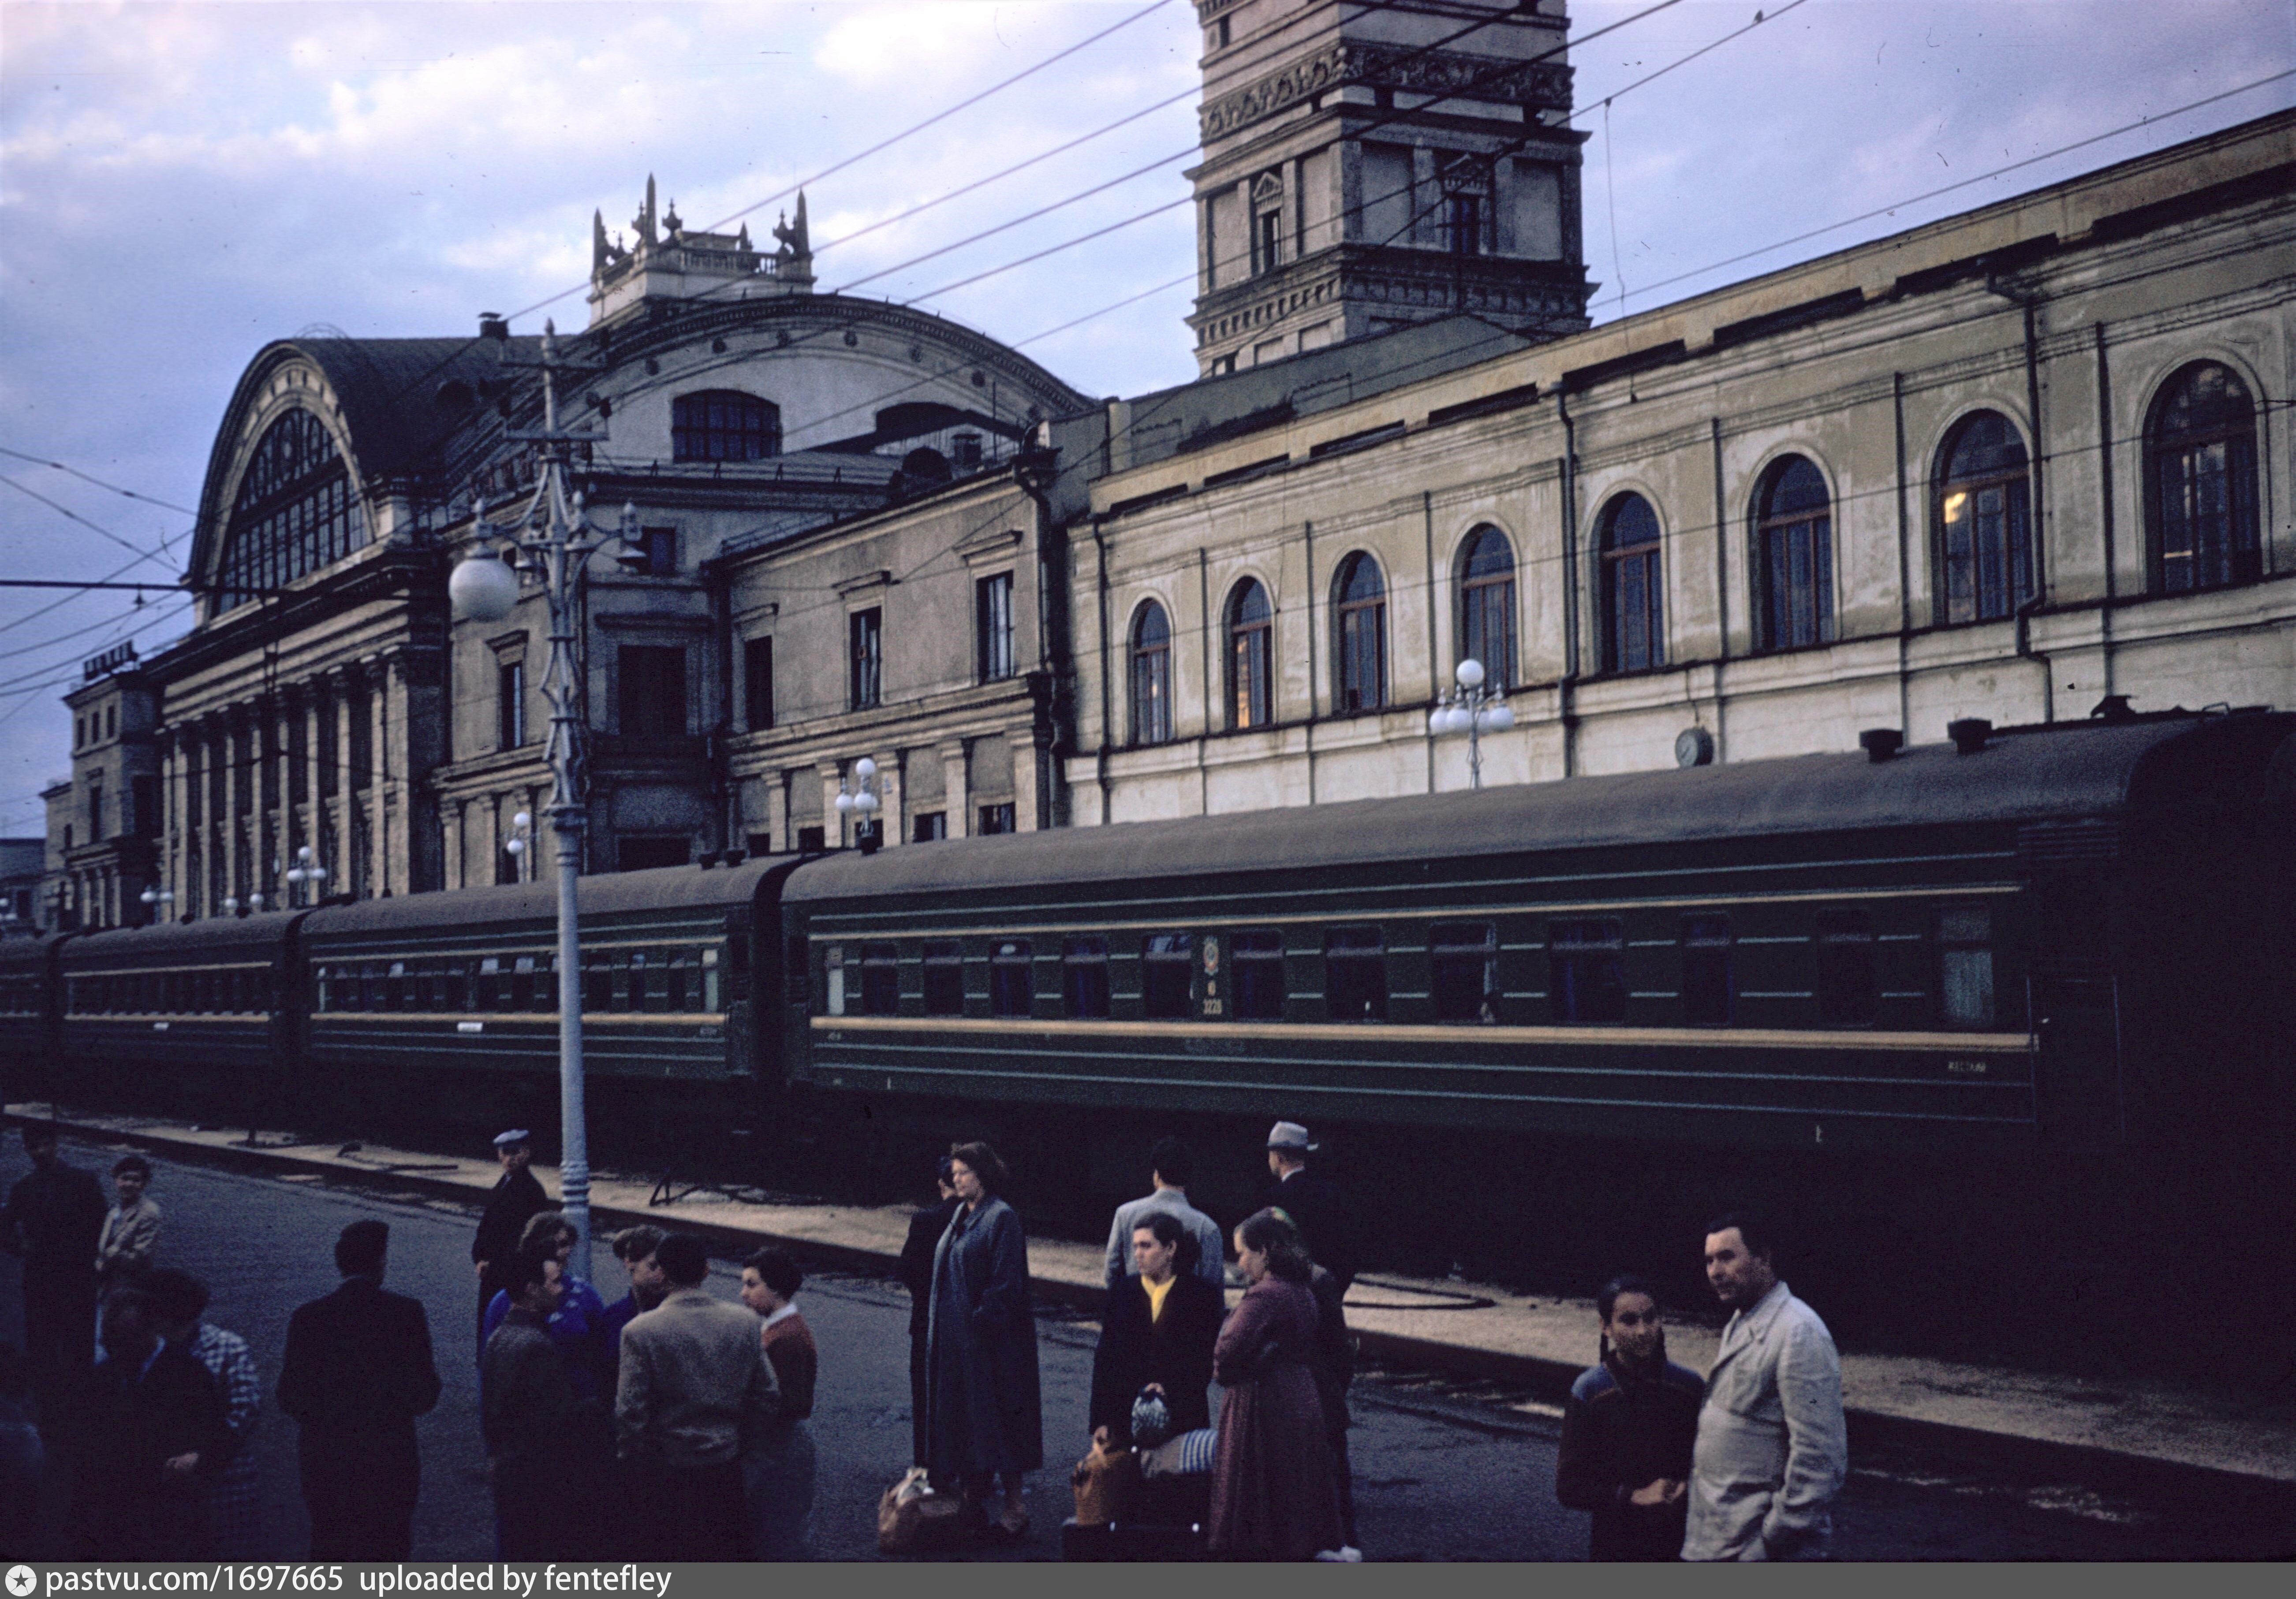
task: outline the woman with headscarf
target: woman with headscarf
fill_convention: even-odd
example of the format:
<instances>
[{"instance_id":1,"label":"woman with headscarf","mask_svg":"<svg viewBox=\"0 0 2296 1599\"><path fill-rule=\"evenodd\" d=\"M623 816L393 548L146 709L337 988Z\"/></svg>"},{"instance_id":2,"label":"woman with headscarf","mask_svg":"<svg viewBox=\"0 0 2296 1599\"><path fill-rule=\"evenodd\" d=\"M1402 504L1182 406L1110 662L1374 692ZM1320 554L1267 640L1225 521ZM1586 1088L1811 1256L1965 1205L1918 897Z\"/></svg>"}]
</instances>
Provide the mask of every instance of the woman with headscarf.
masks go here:
<instances>
[{"instance_id":1,"label":"woman with headscarf","mask_svg":"<svg viewBox=\"0 0 2296 1599\"><path fill-rule=\"evenodd\" d=\"M1038 1368L1025 1235L1018 1214L997 1194L1008 1179L1004 1163L987 1144L968 1142L951 1150L950 1180L959 1202L935 1250L929 1328L931 1392L928 1464L936 1488L961 1488L976 1515L983 1516L991 1488L1001 1479L1005 1496L1003 1513L984 1530L992 1540L1017 1544L1029 1530L1023 1474L1043 1465Z\"/></svg>"},{"instance_id":2,"label":"woman with headscarf","mask_svg":"<svg viewBox=\"0 0 2296 1599\"><path fill-rule=\"evenodd\" d=\"M1677 1559L1685 1538L1687 1486L1704 1387L1702 1378L1666 1358L1662 1317L1652 1285L1637 1276L1614 1278L1596 1298L1600 1323L1599 1363L1576 1380L1565 1406L1556 1469L1556 1496L1564 1506L1592 1512L1589 1558L1594 1561L1670 1561Z\"/></svg>"},{"instance_id":3,"label":"woman with headscarf","mask_svg":"<svg viewBox=\"0 0 2296 1599\"><path fill-rule=\"evenodd\" d=\"M1242 1560L1304 1560L1342 1546L1340 1504L1323 1403L1314 1373L1319 1314L1310 1283L1313 1264L1287 1218L1265 1209L1247 1219L1234 1234L1240 1269L1251 1285L1222 1329L1214 1351L1215 1376L1225 1390L1213 1477L1209 1547L1215 1556Z\"/></svg>"}]
</instances>

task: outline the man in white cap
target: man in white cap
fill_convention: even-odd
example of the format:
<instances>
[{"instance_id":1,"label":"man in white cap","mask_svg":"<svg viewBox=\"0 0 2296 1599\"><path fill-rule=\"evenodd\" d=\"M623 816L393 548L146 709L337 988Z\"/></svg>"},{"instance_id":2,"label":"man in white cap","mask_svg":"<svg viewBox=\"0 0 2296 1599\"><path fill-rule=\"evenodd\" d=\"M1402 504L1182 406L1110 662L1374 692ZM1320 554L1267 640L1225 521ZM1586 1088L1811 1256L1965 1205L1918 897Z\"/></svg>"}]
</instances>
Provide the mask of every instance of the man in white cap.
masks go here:
<instances>
[{"instance_id":1,"label":"man in white cap","mask_svg":"<svg viewBox=\"0 0 2296 1599\"><path fill-rule=\"evenodd\" d=\"M486 1309L496 1292L507 1287L505 1275L529 1218L553 1205L529 1168L532 1157L529 1130L515 1128L498 1134L493 1141L504 1174L491 1192L480 1223L472 1252L480 1283L477 1324L480 1351L484 1353Z\"/></svg>"},{"instance_id":2,"label":"man in white cap","mask_svg":"<svg viewBox=\"0 0 2296 1599\"><path fill-rule=\"evenodd\" d=\"M1277 1183L1270 1204L1285 1211L1298 1228L1312 1259L1331 1272L1343 1295L1357 1273L1355 1221L1349 1205L1335 1184L1307 1170L1308 1157L1318 1148L1302 1124L1279 1120L1270 1131L1267 1146L1268 1166Z\"/></svg>"}]
</instances>

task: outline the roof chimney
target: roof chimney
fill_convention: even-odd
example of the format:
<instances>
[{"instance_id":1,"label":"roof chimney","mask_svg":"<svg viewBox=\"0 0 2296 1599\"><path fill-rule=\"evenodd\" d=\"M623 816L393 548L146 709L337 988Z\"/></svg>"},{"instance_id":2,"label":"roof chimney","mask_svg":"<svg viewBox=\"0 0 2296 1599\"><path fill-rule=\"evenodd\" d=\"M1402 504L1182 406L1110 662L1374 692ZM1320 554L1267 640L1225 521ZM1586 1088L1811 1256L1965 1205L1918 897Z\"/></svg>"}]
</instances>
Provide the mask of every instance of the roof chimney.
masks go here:
<instances>
[{"instance_id":1,"label":"roof chimney","mask_svg":"<svg viewBox=\"0 0 2296 1599\"><path fill-rule=\"evenodd\" d=\"M1891 759L1904 743L1904 735L1898 729L1883 727L1865 730L1860 733L1858 742L1873 763L1879 764Z\"/></svg>"},{"instance_id":2,"label":"roof chimney","mask_svg":"<svg viewBox=\"0 0 2296 1599\"><path fill-rule=\"evenodd\" d=\"M1993 725L1988 719L1970 718L1953 720L1948 723L1947 732L1959 753L1965 756L1984 750L1993 729Z\"/></svg>"},{"instance_id":3,"label":"roof chimney","mask_svg":"<svg viewBox=\"0 0 2296 1599\"><path fill-rule=\"evenodd\" d=\"M508 326L506 319L500 314L492 312L480 312L479 319L480 337L499 342L506 342L508 335Z\"/></svg>"}]
</instances>

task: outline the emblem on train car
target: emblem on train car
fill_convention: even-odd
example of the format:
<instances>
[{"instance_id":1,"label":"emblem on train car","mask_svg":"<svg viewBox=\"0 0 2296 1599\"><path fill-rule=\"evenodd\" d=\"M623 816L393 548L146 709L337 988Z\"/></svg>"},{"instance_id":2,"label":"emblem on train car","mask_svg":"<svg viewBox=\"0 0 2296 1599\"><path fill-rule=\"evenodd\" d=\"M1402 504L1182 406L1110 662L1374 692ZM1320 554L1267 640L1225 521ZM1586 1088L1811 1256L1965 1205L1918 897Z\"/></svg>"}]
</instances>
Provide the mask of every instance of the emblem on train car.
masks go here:
<instances>
[{"instance_id":1,"label":"emblem on train car","mask_svg":"<svg viewBox=\"0 0 2296 1599\"><path fill-rule=\"evenodd\" d=\"M1219 968L1221 953L1219 942L1217 937L1206 937L1202 943L1202 966L1207 976L1216 976Z\"/></svg>"}]
</instances>

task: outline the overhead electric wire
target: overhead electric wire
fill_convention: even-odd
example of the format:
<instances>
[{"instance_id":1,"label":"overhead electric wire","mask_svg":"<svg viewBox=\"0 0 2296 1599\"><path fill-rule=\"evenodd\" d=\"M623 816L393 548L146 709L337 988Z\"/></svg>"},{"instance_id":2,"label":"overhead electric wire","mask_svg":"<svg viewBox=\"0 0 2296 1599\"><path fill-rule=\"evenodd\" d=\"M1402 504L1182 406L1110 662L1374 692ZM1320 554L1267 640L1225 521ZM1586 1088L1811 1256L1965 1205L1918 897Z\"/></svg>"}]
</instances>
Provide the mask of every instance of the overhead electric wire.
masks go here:
<instances>
[{"instance_id":1,"label":"overhead electric wire","mask_svg":"<svg viewBox=\"0 0 2296 1599\"><path fill-rule=\"evenodd\" d=\"M0 455L44 465L78 478L96 487L134 500L184 514L197 516L196 511L112 484L63 463L0 446Z\"/></svg>"},{"instance_id":2,"label":"overhead electric wire","mask_svg":"<svg viewBox=\"0 0 2296 1599\"><path fill-rule=\"evenodd\" d=\"M160 551L148 551L6 475L0 472L0 482L47 506L60 514L148 561L165 560L168 536L162 536Z\"/></svg>"}]
</instances>

